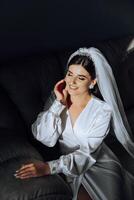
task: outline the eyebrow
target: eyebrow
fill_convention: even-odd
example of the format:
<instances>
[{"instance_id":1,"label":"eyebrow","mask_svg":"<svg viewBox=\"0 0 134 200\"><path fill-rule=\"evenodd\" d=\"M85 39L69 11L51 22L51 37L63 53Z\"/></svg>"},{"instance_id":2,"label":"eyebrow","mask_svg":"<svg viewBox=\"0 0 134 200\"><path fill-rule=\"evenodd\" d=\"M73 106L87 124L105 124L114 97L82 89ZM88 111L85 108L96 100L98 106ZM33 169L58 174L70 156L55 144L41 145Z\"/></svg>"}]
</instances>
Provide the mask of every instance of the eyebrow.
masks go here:
<instances>
[{"instance_id":1,"label":"eyebrow","mask_svg":"<svg viewBox=\"0 0 134 200\"><path fill-rule=\"evenodd\" d=\"M80 74L78 74L78 76L86 78L89 78L87 76ZM68 71L68 72L72 74L74 73L69 70Z\"/></svg>"}]
</instances>

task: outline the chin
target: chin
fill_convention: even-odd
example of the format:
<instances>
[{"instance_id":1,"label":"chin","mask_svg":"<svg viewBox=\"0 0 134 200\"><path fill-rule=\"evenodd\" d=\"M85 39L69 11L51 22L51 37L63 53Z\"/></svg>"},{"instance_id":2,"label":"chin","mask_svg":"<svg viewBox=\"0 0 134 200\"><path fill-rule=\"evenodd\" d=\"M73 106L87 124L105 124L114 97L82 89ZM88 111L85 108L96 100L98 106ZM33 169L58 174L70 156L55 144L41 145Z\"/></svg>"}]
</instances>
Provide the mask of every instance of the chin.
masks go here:
<instances>
[{"instance_id":1,"label":"chin","mask_svg":"<svg viewBox=\"0 0 134 200\"><path fill-rule=\"evenodd\" d=\"M81 94L77 91L73 90L68 90L68 93L73 96Z\"/></svg>"}]
</instances>

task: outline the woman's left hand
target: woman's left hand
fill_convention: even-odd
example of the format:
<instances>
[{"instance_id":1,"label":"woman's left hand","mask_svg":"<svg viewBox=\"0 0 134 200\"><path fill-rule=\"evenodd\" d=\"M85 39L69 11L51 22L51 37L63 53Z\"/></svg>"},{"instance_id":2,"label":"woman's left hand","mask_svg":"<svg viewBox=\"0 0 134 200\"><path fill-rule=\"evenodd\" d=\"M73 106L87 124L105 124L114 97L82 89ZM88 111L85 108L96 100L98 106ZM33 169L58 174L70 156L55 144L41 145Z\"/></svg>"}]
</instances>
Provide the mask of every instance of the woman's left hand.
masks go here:
<instances>
[{"instance_id":1,"label":"woman's left hand","mask_svg":"<svg viewBox=\"0 0 134 200\"><path fill-rule=\"evenodd\" d=\"M37 163L32 163L24 165L18 170L16 172L15 177L18 178L23 179L35 177L40 177L45 175L49 175L50 173L50 169L48 163L40 162L35 162Z\"/></svg>"}]
</instances>

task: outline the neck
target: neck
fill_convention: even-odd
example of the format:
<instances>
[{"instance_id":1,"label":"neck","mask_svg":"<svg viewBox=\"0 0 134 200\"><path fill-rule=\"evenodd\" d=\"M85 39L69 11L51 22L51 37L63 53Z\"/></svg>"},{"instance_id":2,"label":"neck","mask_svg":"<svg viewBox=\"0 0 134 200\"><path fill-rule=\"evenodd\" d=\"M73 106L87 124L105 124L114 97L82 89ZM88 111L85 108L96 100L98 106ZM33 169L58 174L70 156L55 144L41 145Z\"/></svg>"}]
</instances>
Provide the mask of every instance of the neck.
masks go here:
<instances>
[{"instance_id":1,"label":"neck","mask_svg":"<svg viewBox=\"0 0 134 200\"><path fill-rule=\"evenodd\" d=\"M71 94L70 99L72 104L78 106L86 106L84 105L88 103L87 102L92 98L92 95L88 93L84 93L86 94L78 95L74 95L72 96Z\"/></svg>"}]
</instances>

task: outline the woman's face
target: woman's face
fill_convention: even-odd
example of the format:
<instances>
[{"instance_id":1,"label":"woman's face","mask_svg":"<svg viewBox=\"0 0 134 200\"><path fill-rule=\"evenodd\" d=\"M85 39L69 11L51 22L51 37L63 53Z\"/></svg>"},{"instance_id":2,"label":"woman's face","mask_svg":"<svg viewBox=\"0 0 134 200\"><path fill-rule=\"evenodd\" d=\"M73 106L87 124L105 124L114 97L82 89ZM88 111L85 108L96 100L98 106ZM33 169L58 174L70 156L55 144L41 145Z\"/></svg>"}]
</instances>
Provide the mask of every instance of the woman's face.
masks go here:
<instances>
[{"instance_id":1,"label":"woman's face","mask_svg":"<svg viewBox=\"0 0 134 200\"><path fill-rule=\"evenodd\" d=\"M70 65L69 67L65 78L66 86L67 89L69 94L72 95L81 95L85 93L88 93L89 91L89 86L91 83L94 84L96 83L94 79L93 81L90 75L86 70L86 69L81 66L83 65L77 64L72 64L74 65Z\"/></svg>"}]
</instances>

